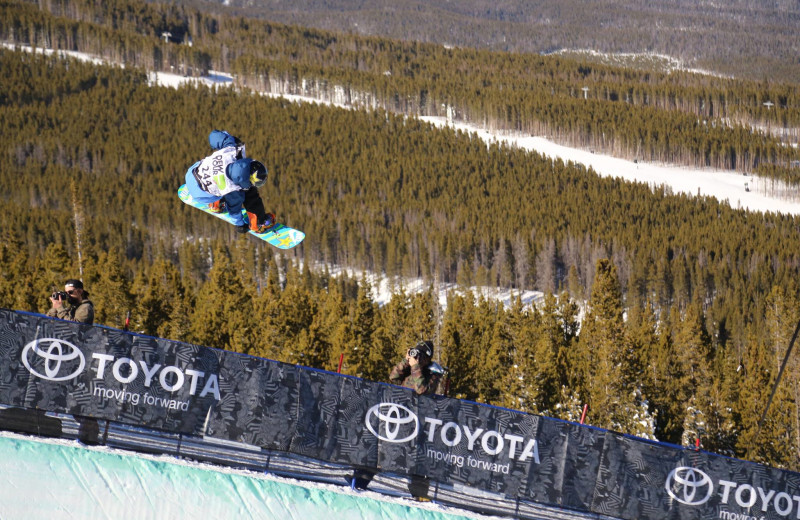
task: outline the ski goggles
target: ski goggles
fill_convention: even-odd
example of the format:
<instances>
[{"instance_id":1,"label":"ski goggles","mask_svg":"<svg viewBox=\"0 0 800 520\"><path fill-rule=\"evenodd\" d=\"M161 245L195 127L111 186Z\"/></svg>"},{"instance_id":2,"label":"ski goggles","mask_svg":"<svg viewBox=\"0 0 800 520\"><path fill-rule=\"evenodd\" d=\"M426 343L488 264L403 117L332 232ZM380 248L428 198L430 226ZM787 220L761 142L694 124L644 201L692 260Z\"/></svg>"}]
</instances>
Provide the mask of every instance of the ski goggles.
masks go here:
<instances>
[{"instance_id":1,"label":"ski goggles","mask_svg":"<svg viewBox=\"0 0 800 520\"><path fill-rule=\"evenodd\" d=\"M257 188L259 188L263 186L266 182L266 174L264 174L263 178L259 178L258 174L256 173L255 173L250 176L250 180L251 184Z\"/></svg>"},{"instance_id":2,"label":"ski goggles","mask_svg":"<svg viewBox=\"0 0 800 520\"><path fill-rule=\"evenodd\" d=\"M257 161L253 161L250 165L250 180L251 184L257 188L262 187L266 183L267 175L267 171L263 164Z\"/></svg>"}]
</instances>

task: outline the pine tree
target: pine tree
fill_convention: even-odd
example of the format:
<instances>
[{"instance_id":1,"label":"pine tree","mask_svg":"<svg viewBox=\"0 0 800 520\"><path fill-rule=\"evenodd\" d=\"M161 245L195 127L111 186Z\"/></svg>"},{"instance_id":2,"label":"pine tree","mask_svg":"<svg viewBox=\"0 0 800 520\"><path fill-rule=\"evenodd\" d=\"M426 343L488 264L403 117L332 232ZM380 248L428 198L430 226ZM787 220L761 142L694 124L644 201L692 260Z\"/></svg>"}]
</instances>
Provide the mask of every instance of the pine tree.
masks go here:
<instances>
[{"instance_id":1,"label":"pine tree","mask_svg":"<svg viewBox=\"0 0 800 520\"><path fill-rule=\"evenodd\" d=\"M184 278L189 281L192 288L196 288L206 279L210 266L207 261L207 257L211 256L203 243L199 243L195 241L183 241L178 248L178 256Z\"/></svg>"},{"instance_id":2,"label":"pine tree","mask_svg":"<svg viewBox=\"0 0 800 520\"><path fill-rule=\"evenodd\" d=\"M683 367L676 352L672 337L672 322L667 314L664 319L658 324L656 332L656 342L649 351L648 361L645 367L644 393L656 418L655 435L660 440L676 444L680 444L683 431L684 413L691 389L685 386ZM643 327L649 327L649 317L640 322L640 335Z\"/></svg>"},{"instance_id":3,"label":"pine tree","mask_svg":"<svg viewBox=\"0 0 800 520\"><path fill-rule=\"evenodd\" d=\"M278 266L274 256L270 256L267 265L267 280L266 291L270 300L277 300L281 292L280 275Z\"/></svg>"},{"instance_id":4,"label":"pine tree","mask_svg":"<svg viewBox=\"0 0 800 520\"><path fill-rule=\"evenodd\" d=\"M5 308L32 311L39 310L40 306L49 301L47 297L52 293L46 292L37 294L32 274L28 266L28 256L22 242L12 229L5 228L0 235L0 307Z\"/></svg>"},{"instance_id":5,"label":"pine tree","mask_svg":"<svg viewBox=\"0 0 800 520\"><path fill-rule=\"evenodd\" d=\"M373 343L376 324L376 306L371 297L372 287L363 276L358 291L357 300L352 310L353 314L351 319L352 343L348 346L347 356L350 360L350 370L357 376L375 380L381 380L385 371L385 366L373 350Z\"/></svg>"},{"instance_id":6,"label":"pine tree","mask_svg":"<svg viewBox=\"0 0 800 520\"><path fill-rule=\"evenodd\" d=\"M798 319L797 301L792 292L788 294L780 287L773 287L765 302L767 336L764 344L759 343L748 348L743 365L747 372L740 398L742 413L743 430L739 438L739 448L749 459L795 470L800 464L800 454L798 450L798 429L797 406L798 393L795 354L791 355L777 387L775 383ZM774 387L775 391L771 404L768 402ZM763 416L763 423L758 423Z\"/></svg>"},{"instance_id":7,"label":"pine tree","mask_svg":"<svg viewBox=\"0 0 800 520\"><path fill-rule=\"evenodd\" d=\"M411 303L404 289L400 288L399 292L395 292L388 303L382 307L378 315L377 324L370 353L372 358L376 361L373 376L374 380L386 381L393 366L403 359L404 348L411 348L405 341L405 334L408 327L408 316Z\"/></svg>"},{"instance_id":8,"label":"pine tree","mask_svg":"<svg viewBox=\"0 0 800 520\"><path fill-rule=\"evenodd\" d=\"M479 351L481 368L478 374L479 393L478 400L495 405L501 404L501 397L506 391L506 375L510 370L512 362L513 339L508 321L508 315L502 306L498 304L495 309L495 314L493 318L493 325L488 343L484 343Z\"/></svg>"},{"instance_id":9,"label":"pine tree","mask_svg":"<svg viewBox=\"0 0 800 520\"><path fill-rule=\"evenodd\" d=\"M737 383L739 362L738 358L723 351L718 351L712 371L713 370L710 400L711 405L708 417L708 432L702 446L710 451L731 457L736 456L736 446L739 430L740 418L737 407L739 387Z\"/></svg>"},{"instance_id":10,"label":"pine tree","mask_svg":"<svg viewBox=\"0 0 800 520\"><path fill-rule=\"evenodd\" d=\"M197 295L195 308L191 320L191 340L201 345L251 354L256 346L256 340L262 329L263 315L254 304L254 296L252 288L243 284L239 275L233 268L228 250L220 245L214 247L213 264L208 276L208 280L202 285ZM275 352L270 352L270 357L274 357Z\"/></svg>"},{"instance_id":11,"label":"pine tree","mask_svg":"<svg viewBox=\"0 0 800 520\"><path fill-rule=\"evenodd\" d=\"M584 290L580 280L576 266L574 264L569 267L567 279L567 288L571 297L577 301L583 300Z\"/></svg>"},{"instance_id":12,"label":"pine tree","mask_svg":"<svg viewBox=\"0 0 800 520\"><path fill-rule=\"evenodd\" d=\"M188 314L183 303L187 292L183 285L178 271L174 264L160 257L153 264L146 279L143 272L134 284L137 291L135 308L132 318L133 328L146 334L173 339L180 339L182 335L172 336L173 332L180 329L180 322L184 323L184 327L188 325Z\"/></svg>"},{"instance_id":13,"label":"pine tree","mask_svg":"<svg viewBox=\"0 0 800 520\"><path fill-rule=\"evenodd\" d=\"M322 357L326 352L328 356L322 359L322 367L333 371L337 370L339 362L346 353L343 345L339 345L338 338L344 335L344 330L348 327L346 318L347 314L347 307L338 283L330 283L327 289L323 294L323 300L320 304L317 319L321 346L320 353Z\"/></svg>"},{"instance_id":14,"label":"pine tree","mask_svg":"<svg viewBox=\"0 0 800 520\"><path fill-rule=\"evenodd\" d=\"M331 352L334 356L336 360L331 360L331 364L335 366L340 358L343 361L342 366L342 373L355 376L361 359L353 357L352 352L352 346L355 341L355 337L352 320L353 311L352 304L346 305L342 316L340 316L338 324L331 329L330 336Z\"/></svg>"},{"instance_id":15,"label":"pine tree","mask_svg":"<svg viewBox=\"0 0 800 520\"><path fill-rule=\"evenodd\" d=\"M104 252L99 255L94 272L87 269L87 274L93 277L91 285L84 283L95 309L95 322L109 326L123 329L129 312L133 311L133 300L130 290L130 282L123 271L118 256L112 252Z\"/></svg>"},{"instance_id":16,"label":"pine tree","mask_svg":"<svg viewBox=\"0 0 800 520\"><path fill-rule=\"evenodd\" d=\"M570 353L577 340L580 327L580 308L567 293L562 293L557 300L556 316L558 321L558 327L563 335L557 353L557 362L560 385L565 385L570 384L571 380L570 375L575 369L571 363L571 358ZM556 332L556 327L548 326L552 333Z\"/></svg>"},{"instance_id":17,"label":"pine tree","mask_svg":"<svg viewBox=\"0 0 800 520\"><path fill-rule=\"evenodd\" d=\"M281 298L282 289L280 283L280 274L274 255L267 262L267 285L255 299L254 305L258 312L258 333L252 354L277 360L281 359L286 339L282 333Z\"/></svg>"},{"instance_id":18,"label":"pine tree","mask_svg":"<svg viewBox=\"0 0 800 520\"><path fill-rule=\"evenodd\" d=\"M682 320L676 326L673 338L675 350L682 365L683 378L681 383L690 390L685 407L682 441L684 445L694 445L697 440L710 435L710 416L712 412L711 393L711 369L712 349L711 340L705 327L705 319L701 304L697 301L693 301L687 308Z\"/></svg>"},{"instance_id":19,"label":"pine tree","mask_svg":"<svg viewBox=\"0 0 800 520\"><path fill-rule=\"evenodd\" d=\"M778 430L780 430L782 411L776 412L774 407L770 407L770 411L763 423L760 423L772 386L777 375L773 368L773 350L761 339L753 335L746 344L742 361L743 372L737 407L742 417L741 430L737 440L737 452L746 459L756 462L769 463L775 454L775 449L785 449L781 442L777 447L773 443L776 438L773 422L778 419ZM769 443L763 440L769 438Z\"/></svg>"},{"instance_id":20,"label":"pine tree","mask_svg":"<svg viewBox=\"0 0 800 520\"><path fill-rule=\"evenodd\" d=\"M298 364L314 368L323 368L329 356L326 340L321 336L317 321L312 323L307 329L300 330L295 340L295 350L298 354Z\"/></svg>"},{"instance_id":21,"label":"pine tree","mask_svg":"<svg viewBox=\"0 0 800 520\"><path fill-rule=\"evenodd\" d=\"M39 259L34 270L38 275L34 277L33 294L40 296L37 300L39 312L44 312L52 305L48 298L54 291L63 291L65 280L78 276L74 273L72 260L63 246L59 243L51 243L46 248L43 257Z\"/></svg>"},{"instance_id":22,"label":"pine tree","mask_svg":"<svg viewBox=\"0 0 800 520\"><path fill-rule=\"evenodd\" d=\"M277 343L283 345L275 359L286 362L308 364L307 358L313 354L303 350L304 345L297 343L301 334L305 334L306 341L310 341L308 334L316 313L316 306L313 298L309 292L297 283L287 281L287 285L281 294L278 305L279 311L270 321L270 325L277 334L272 337L278 337ZM287 272L287 280L291 280L293 275Z\"/></svg>"},{"instance_id":23,"label":"pine tree","mask_svg":"<svg viewBox=\"0 0 800 520\"><path fill-rule=\"evenodd\" d=\"M564 360L566 351L568 347L566 333L562 326L562 321L559 311L558 301L553 294L549 293L545 295L542 307L534 315L538 319L530 321L533 355L533 359L528 369L533 376L532 381L535 388L536 410L540 413L553 413L561 397L562 379L566 377L566 366L560 366L559 361Z\"/></svg>"},{"instance_id":24,"label":"pine tree","mask_svg":"<svg viewBox=\"0 0 800 520\"><path fill-rule=\"evenodd\" d=\"M400 351L404 353L406 349L412 347L422 340L430 340L435 339L438 328L438 323L437 318L439 315L438 300L433 290L433 286L429 286L426 291L414 294L410 299L410 305L407 317L406 327L403 335L400 339ZM438 356L438 352L434 352L434 357Z\"/></svg>"},{"instance_id":25,"label":"pine tree","mask_svg":"<svg viewBox=\"0 0 800 520\"><path fill-rule=\"evenodd\" d=\"M507 318L509 338L508 367L500 382L500 396L499 405L517 410L540 413L548 408L543 396L548 394L549 389L545 378L539 375L543 369L546 374L547 364L543 362L540 367L536 353L535 345L539 336L538 323L538 312L526 312L519 296L508 311ZM555 362L552 366L555 373Z\"/></svg>"},{"instance_id":26,"label":"pine tree","mask_svg":"<svg viewBox=\"0 0 800 520\"><path fill-rule=\"evenodd\" d=\"M580 347L578 342L579 320L579 307L565 291L559 297L556 302L555 317L556 322L552 323L546 313L542 311L542 320L543 330L547 331L552 343L548 341L547 349L553 345L557 345L556 357L557 381L559 387L555 395L550 398L552 405L552 413L554 417L577 422L580 418L584 409L585 399L582 393L581 380L579 375L578 358L575 353Z\"/></svg>"},{"instance_id":27,"label":"pine tree","mask_svg":"<svg viewBox=\"0 0 800 520\"><path fill-rule=\"evenodd\" d=\"M620 287L614 265L609 259L600 259L596 265L596 272L587 311L579 341L583 350L584 371L587 375L586 387L592 421L595 425L642 436L652 436L650 421L644 417L646 413L639 387L631 383L632 373L636 368L632 363L631 346L626 335Z\"/></svg>"},{"instance_id":28,"label":"pine tree","mask_svg":"<svg viewBox=\"0 0 800 520\"><path fill-rule=\"evenodd\" d=\"M651 376L648 372L648 362L658 342L657 327L657 319L653 306L646 302L644 307L635 306L629 309L626 330L630 347L628 363L633 370L629 374L629 384L640 383L644 395L651 395L652 381Z\"/></svg>"},{"instance_id":29,"label":"pine tree","mask_svg":"<svg viewBox=\"0 0 800 520\"><path fill-rule=\"evenodd\" d=\"M476 375L479 370L479 366L477 352L480 346L486 324L479 319L474 295L468 291L463 297L453 292L448 293L448 301L442 325L440 349L442 353L442 362L450 371L451 384L450 391L450 396L463 399L475 400L479 394Z\"/></svg>"}]
</instances>

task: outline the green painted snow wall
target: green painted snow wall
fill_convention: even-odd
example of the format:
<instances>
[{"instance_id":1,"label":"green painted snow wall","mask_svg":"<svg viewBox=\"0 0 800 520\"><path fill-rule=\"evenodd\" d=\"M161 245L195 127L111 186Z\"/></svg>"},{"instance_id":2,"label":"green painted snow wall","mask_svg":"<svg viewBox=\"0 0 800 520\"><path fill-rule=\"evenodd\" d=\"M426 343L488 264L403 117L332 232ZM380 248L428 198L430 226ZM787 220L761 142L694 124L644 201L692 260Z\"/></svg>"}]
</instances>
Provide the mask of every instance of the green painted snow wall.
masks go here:
<instances>
[{"instance_id":1,"label":"green painted snow wall","mask_svg":"<svg viewBox=\"0 0 800 520\"><path fill-rule=\"evenodd\" d=\"M0 520L124 519L256 519L285 520L380 519L465 520L471 517L450 513L432 503L428 509L384 499L371 492L356 492L330 485L301 483L267 475L220 469L206 465L179 461L170 457L139 456L103 448L88 448L73 442L36 440L14 435L0 436Z\"/></svg>"}]
</instances>

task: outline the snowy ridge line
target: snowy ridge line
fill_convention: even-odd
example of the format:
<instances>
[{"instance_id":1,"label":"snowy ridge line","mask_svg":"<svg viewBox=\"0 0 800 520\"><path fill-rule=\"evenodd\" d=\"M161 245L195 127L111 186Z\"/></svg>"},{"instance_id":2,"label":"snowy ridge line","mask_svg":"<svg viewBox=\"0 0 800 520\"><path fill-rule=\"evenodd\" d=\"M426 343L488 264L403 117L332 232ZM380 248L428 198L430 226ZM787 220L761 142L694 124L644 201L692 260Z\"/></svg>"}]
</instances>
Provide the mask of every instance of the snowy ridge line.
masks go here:
<instances>
[{"instance_id":1,"label":"snowy ridge line","mask_svg":"<svg viewBox=\"0 0 800 520\"><path fill-rule=\"evenodd\" d=\"M627 160L560 145L542 136L512 135L491 132L486 129L463 123L457 123L447 117L424 117L418 118L437 126L447 126L477 135L487 143L501 142L554 159L581 164L594 170L599 176L617 178L630 182L644 183L655 191L666 188L674 192L695 196L709 196L728 203L732 208L764 213L800 215L800 192L778 181L732 171L664 165ZM204 78L194 78L168 73L150 71L152 85L175 87L188 83L204 84L209 86L233 84L233 76L224 72L212 71ZM266 96L282 98L292 101L324 104L346 109L365 105L365 103L348 103L346 99L340 101L280 93L261 92ZM95 63L108 63L103 60L84 53L37 48L36 51L81 59ZM5 48L30 52L34 49L29 46L2 43Z\"/></svg>"},{"instance_id":2,"label":"snowy ridge line","mask_svg":"<svg viewBox=\"0 0 800 520\"><path fill-rule=\"evenodd\" d=\"M607 63L614 63L623 64L627 61L636 60L648 60L660 62L667 73L676 72L683 72L726 79L734 79L734 76L717 73L709 70L688 67L684 62L684 60L665 54L649 52L643 53L628 53L624 52L614 53L605 53L590 49L561 49L548 53L544 55L561 55L565 56L578 55L583 55L606 60Z\"/></svg>"}]
</instances>

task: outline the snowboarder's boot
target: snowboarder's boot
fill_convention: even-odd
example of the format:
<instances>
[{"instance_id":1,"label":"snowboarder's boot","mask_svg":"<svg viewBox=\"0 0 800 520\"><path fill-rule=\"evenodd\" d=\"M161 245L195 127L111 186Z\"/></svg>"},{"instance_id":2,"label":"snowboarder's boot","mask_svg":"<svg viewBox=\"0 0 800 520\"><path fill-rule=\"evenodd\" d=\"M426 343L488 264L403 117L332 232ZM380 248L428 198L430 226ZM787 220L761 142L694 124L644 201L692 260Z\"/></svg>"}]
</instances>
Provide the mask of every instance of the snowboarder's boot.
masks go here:
<instances>
[{"instance_id":1,"label":"snowboarder's boot","mask_svg":"<svg viewBox=\"0 0 800 520\"><path fill-rule=\"evenodd\" d=\"M265 219L260 223L258 221L256 215L250 212L247 212L248 217L250 224L250 228L253 232L258 233L263 233L273 228L276 224L276 219L274 214L270 213L266 213Z\"/></svg>"},{"instance_id":2,"label":"snowboarder's boot","mask_svg":"<svg viewBox=\"0 0 800 520\"><path fill-rule=\"evenodd\" d=\"M217 201L209 204L208 207L209 210L214 213L220 213L224 211L225 211L225 203L223 199L221 199Z\"/></svg>"}]
</instances>

